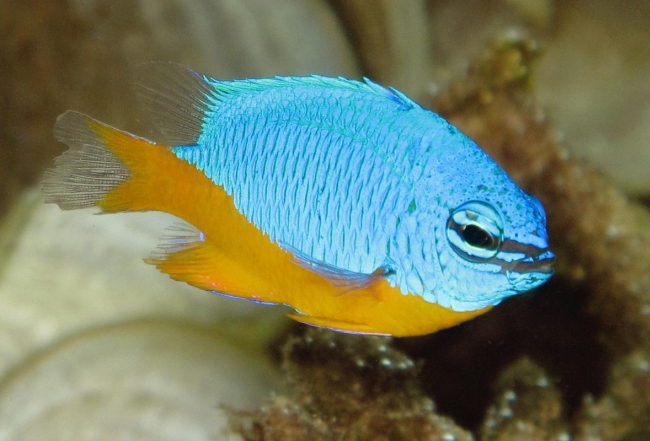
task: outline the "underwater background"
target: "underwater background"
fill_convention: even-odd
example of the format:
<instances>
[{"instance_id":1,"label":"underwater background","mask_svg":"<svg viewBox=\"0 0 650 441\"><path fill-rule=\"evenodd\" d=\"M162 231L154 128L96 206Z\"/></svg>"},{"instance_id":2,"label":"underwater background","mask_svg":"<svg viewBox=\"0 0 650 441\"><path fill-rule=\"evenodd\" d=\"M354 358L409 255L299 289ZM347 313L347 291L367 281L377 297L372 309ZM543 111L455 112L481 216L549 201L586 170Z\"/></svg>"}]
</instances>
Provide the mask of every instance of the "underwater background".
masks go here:
<instances>
[{"instance_id":1,"label":"underwater background","mask_svg":"<svg viewBox=\"0 0 650 441\"><path fill-rule=\"evenodd\" d=\"M57 439L456 440L642 440L650 438L650 89L650 3L644 1L460 0L130 0L0 0L0 440ZM148 138L161 138L143 117L132 88L135 66L153 60L174 61L222 79L312 73L358 78L363 75L399 89L449 120L486 149L524 189L539 197L547 211L551 245L557 256L556 276L539 290L507 300L489 313L463 325L425 337L397 339L343 335L289 323L284 307L269 308L208 294L174 282L141 262L154 248L170 217L157 214L91 216L89 211L61 213L57 207L44 205L37 184L44 170L65 148L51 136L55 118L71 108Z\"/></svg>"}]
</instances>

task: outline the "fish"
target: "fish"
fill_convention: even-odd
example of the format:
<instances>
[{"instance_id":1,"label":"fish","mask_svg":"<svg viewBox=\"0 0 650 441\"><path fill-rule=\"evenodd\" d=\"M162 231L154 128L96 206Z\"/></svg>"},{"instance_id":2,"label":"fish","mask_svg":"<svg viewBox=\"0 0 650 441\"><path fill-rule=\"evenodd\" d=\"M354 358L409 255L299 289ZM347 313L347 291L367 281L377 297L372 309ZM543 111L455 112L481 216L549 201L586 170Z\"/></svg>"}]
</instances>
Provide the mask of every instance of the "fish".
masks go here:
<instances>
[{"instance_id":1,"label":"fish","mask_svg":"<svg viewBox=\"0 0 650 441\"><path fill-rule=\"evenodd\" d=\"M170 277L206 291L257 302L290 306L290 318L305 324L350 333L403 337L430 334L482 315L504 299L539 286L552 276L554 256L549 247L545 211L539 200L523 191L481 148L442 117L422 107L395 88L382 86L364 77L363 81L314 75L220 81L174 63L148 63L137 74L138 97L166 141L160 144L111 127L79 112L67 111L56 120L54 137L69 147L45 174L42 185L45 202L57 204L63 211L94 207L101 213L158 211L171 214L183 221L163 235L159 247L145 261Z\"/></svg>"}]
</instances>

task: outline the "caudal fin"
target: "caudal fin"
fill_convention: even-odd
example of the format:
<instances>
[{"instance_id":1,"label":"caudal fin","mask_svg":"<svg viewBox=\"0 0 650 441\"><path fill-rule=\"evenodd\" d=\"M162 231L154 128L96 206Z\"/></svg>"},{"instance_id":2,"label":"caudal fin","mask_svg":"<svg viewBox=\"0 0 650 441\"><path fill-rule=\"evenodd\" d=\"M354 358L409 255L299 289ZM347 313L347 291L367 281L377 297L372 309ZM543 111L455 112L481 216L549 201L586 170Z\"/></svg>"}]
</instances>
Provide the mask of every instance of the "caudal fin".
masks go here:
<instances>
[{"instance_id":1,"label":"caudal fin","mask_svg":"<svg viewBox=\"0 0 650 441\"><path fill-rule=\"evenodd\" d=\"M59 117L55 126L54 134L57 139L69 146L69 150L55 160L55 167L46 171L42 186L45 202L57 204L63 211L98 206L105 212L148 210L146 200L147 185L139 185L147 181L148 163L147 156L153 148L162 148L153 143L125 132L120 131L78 112L68 111Z\"/></svg>"}]
</instances>

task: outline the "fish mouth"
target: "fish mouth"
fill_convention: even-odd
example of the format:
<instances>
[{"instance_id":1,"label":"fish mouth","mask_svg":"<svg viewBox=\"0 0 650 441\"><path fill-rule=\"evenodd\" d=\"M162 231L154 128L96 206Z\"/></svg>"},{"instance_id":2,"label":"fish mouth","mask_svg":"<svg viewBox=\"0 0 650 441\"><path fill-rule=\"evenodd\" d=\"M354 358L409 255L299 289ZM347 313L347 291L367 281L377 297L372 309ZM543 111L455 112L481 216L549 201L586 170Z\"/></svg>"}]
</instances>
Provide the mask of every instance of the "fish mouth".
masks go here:
<instances>
[{"instance_id":1,"label":"fish mouth","mask_svg":"<svg viewBox=\"0 0 650 441\"><path fill-rule=\"evenodd\" d=\"M544 274L550 277L554 272L553 264L555 260L555 256L548 248L538 255L533 256L529 256L523 259L516 261L510 270L521 274L532 273Z\"/></svg>"},{"instance_id":2,"label":"fish mouth","mask_svg":"<svg viewBox=\"0 0 650 441\"><path fill-rule=\"evenodd\" d=\"M514 261L506 267L502 268L502 273L505 274L511 286L527 286L529 289L539 285L549 279L554 274L553 264L555 260L554 254L550 250L546 249L539 254L532 256L528 256L522 259Z\"/></svg>"},{"instance_id":3,"label":"fish mouth","mask_svg":"<svg viewBox=\"0 0 650 441\"><path fill-rule=\"evenodd\" d=\"M513 253L519 253L525 256L518 259L510 261L500 260L502 274L506 274L512 284L517 284L523 279L531 276L540 280L546 280L554 273L553 264L555 260L555 254L547 247L541 248L533 245L520 243L508 240L503 242L502 251Z\"/></svg>"}]
</instances>

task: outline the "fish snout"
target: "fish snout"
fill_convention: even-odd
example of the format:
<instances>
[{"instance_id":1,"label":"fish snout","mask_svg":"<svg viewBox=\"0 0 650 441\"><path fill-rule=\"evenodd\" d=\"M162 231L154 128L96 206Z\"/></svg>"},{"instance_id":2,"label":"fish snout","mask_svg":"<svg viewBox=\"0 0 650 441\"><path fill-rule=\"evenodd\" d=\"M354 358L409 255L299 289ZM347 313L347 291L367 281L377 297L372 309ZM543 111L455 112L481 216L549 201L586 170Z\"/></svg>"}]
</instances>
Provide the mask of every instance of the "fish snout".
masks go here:
<instances>
[{"instance_id":1,"label":"fish snout","mask_svg":"<svg viewBox=\"0 0 650 441\"><path fill-rule=\"evenodd\" d=\"M551 277L554 273L553 265L555 260L555 255L548 248L535 255L525 257L515 262L507 273L508 280L513 285L519 284L523 280L532 278L540 282L544 281Z\"/></svg>"}]
</instances>

